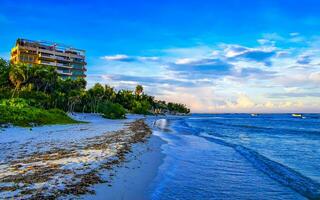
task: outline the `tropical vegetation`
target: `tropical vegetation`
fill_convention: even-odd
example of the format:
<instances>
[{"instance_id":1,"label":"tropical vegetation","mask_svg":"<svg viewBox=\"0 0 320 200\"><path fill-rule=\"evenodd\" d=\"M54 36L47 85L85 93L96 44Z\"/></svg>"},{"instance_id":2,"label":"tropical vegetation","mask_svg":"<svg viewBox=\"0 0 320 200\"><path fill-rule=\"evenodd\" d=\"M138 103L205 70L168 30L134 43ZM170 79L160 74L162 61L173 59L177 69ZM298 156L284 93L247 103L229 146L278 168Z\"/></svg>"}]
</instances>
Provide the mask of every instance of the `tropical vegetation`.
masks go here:
<instances>
[{"instance_id":1,"label":"tropical vegetation","mask_svg":"<svg viewBox=\"0 0 320 200\"><path fill-rule=\"evenodd\" d=\"M145 94L141 85L137 85L134 91L130 90L122 90L116 91L113 87L96 83L93 87L86 89L87 84L84 78L79 78L75 80L70 78L66 79L62 79L57 73L54 67L39 65L17 64L12 64L0 58L0 124L9 123L25 126L32 124L73 123L74 121L68 117L65 112L74 112L99 113L106 118L115 119L125 118L125 113L145 114L163 114L167 113L174 114L181 113L185 114L191 112L184 104L168 103L164 101L158 101L152 96ZM60 119L52 119L56 117Z\"/></svg>"},{"instance_id":2,"label":"tropical vegetation","mask_svg":"<svg viewBox=\"0 0 320 200\"><path fill-rule=\"evenodd\" d=\"M40 108L34 107L29 105L25 99L15 98L13 99L1 100L0 105L0 124L11 124L19 126L32 126L44 124L63 124L78 123L78 122L70 118L66 113L59 109L51 109L45 110Z\"/></svg>"}]
</instances>

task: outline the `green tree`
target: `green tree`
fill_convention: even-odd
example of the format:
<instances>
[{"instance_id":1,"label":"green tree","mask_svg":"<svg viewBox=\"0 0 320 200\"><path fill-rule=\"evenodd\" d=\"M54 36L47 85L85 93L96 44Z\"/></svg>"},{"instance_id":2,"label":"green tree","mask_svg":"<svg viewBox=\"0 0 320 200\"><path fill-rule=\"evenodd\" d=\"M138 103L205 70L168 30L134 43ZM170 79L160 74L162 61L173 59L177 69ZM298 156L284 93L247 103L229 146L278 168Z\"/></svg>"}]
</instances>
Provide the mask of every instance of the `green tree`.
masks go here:
<instances>
[{"instance_id":1,"label":"green tree","mask_svg":"<svg viewBox=\"0 0 320 200\"><path fill-rule=\"evenodd\" d=\"M99 104L99 113L101 113L103 117L111 119L124 119L125 117L126 111L123 107L123 106L117 103L107 102L106 101Z\"/></svg>"},{"instance_id":2,"label":"green tree","mask_svg":"<svg viewBox=\"0 0 320 200\"><path fill-rule=\"evenodd\" d=\"M132 110L132 105L134 100L134 96L132 91L128 90L122 90L118 91L118 92L116 96L116 103L118 103L122 105L122 106L128 110Z\"/></svg>"},{"instance_id":3,"label":"green tree","mask_svg":"<svg viewBox=\"0 0 320 200\"><path fill-rule=\"evenodd\" d=\"M150 110L151 106L149 102L145 100L141 101L139 101L135 100L133 103L132 112L136 114L141 114L146 115L150 113Z\"/></svg>"},{"instance_id":4,"label":"green tree","mask_svg":"<svg viewBox=\"0 0 320 200\"><path fill-rule=\"evenodd\" d=\"M5 88L10 87L9 82L9 78L8 80L9 74L9 68L10 70L8 62L7 63L4 59L0 58L0 88Z\"/></svg>"},{"instance_id":5,"label":"green tree","mask_svg":"<svg viewBox=\"0 0 320 200\"><path fill-rule=\"evenodd\" d=\"M176 103L167 103L163 101L156 101L153 96L150 96L144 93L143 85L137 85L134 91L128 90L124 90L116 91L114 88L107 85L95 84L91 89L86 89L86 81L82 77L75 80L69 78L63 79L59 76L55 67L39 65L15 64L11 64L0 58L0 100L10 101L13 97L17 96L24 101L28 102L28 106L33 108L25 108L28 110L37 108L41 114L40 110L59 109L70 112L84 112L99 113L108 118L122 118L126 112L141 114L160 113L165 113L169 111L172 113L189 113L190 111L185 105ZM24 112L18 112L17 107L12 108L19 114ZM6 104L2 107L5 111ZM11 112L5 112L8 114Z\"/></svg>"},{"instance_id":6,"label":"green tree","mask_svg":"<svg viewBox=\"0 0 320 200\"><path fill-rule=\"evenodd\" d=\"M102 100L104 98L105 92L104 88L101 84L97 83L93 87L88 90L88 93L91 99L90 105L91 109L91 112L96 113L97 113L99 104Z\"/></svg>"},{"instance_id":7,"label":"green tree","mask_svg":"<svg viewBox=\"0 0 320 200\"><path fill-rule=\"evenodd\" d=\"M140 96L143 92L143 86L141 85L137 85L135 89L135 94L136 96Z\"/></svg>"},{"instance_id":8,"label":"green tree","mask_svg":"<svg viewBox=\"0 0 320 200\"><path fill-rule=\"evenodd\" d=\"M105 85L105 100L112 102L114 102L116 98L116 93L113 87L111 87L107 85Z\"/></svg>"},{"instance_id":9,"label":"green tree","mask_svg":"<svg viewBox=\"0 0 320 200\"><path fill-rule=\"evenodd\" d=\"M33 65L30 70L30 78L29 83L33 84L36 89L36 91L51 92L55 89L54 87L56 84L58 80L58 75L55 69L55 67L40 65Z\"/></svg>"},{"instance_id":10,"label":"green tree","mask_svg":"<svg viewBox=\"0 0 320 200\"><path fill-rule=\"evenodd\" d=\"M29 66L25 64L19 64L15 65L11 65L10 67L9 74L9 79L13 85L14 85L15 89L13 93L12 97L15 96L16 92L20 90L23 85L27 83L29 76Z\"/></svg>"}]
</instances>

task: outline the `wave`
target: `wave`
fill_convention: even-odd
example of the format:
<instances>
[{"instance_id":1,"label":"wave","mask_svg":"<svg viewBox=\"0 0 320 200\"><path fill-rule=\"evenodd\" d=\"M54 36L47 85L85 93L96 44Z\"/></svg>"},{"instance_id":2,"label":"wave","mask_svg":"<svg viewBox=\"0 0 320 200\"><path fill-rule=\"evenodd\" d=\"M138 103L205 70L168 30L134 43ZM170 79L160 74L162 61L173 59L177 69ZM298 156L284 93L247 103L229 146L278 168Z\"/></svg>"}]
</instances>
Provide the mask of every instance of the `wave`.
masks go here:
<instances>
[{"instance_id":1,"label":"wave","mask_svg":"<svg viewBox=\"0 0 320 200\"><path fill-rule=\"evenodd\" d=\"M277 130L282 132L280 133L295 134L301 134L299 133L308 134L320 134L320 131L314 130L308 130L304 129L298 130L290 128L279 127L273 128L275 127L267 127L254 125L238 124L233 124L220 122L212 121L208 121L208 123L211 123L224 126L235 127L249 129L254 129L264 131L268 131Z\"/></svg>"},{"instance_id":2,"label":"wave","mask_svg":"<svg viewBox=\"0 0 320 200\"><path fill-rule=\"evenodd\" d=\"M282 184L288 186L302 195L310 199L320 199L320 184L307 177L304 176L300 173L292 169L277 162L273 161L262 155L254 151L239 145L234 148L238 152L249 161L257 168L266 174L270 177L276 180Z\"/></svg>"},{"instance_id":3,"label":"wave","mask_svg":"<svg viewBox=\"0 0 320 200\"><path fill-rule=\"evenodd\" d=\"M286 166L272 160L252 150L240 145L236 145L222 140L205 136L199 136L200 137L204 138L207 140L215 143L233 148L251 163L258 169L268 175L268 176L284 185L289 187L304 196L310 199L320 199L320 184L307 177L296 171Z\"/></svg>"},{"instance_id":4,"label":"wave","mask_svg":"<svg viewBox=\"0 0 320 200\"><path fill-rule=\"evenodd\" d=\"M189 120L197 120L212 119L228 119L230 118L220 117L190 117Z\"/></svg>"},{"instance_id":5,"label":"wave","mask_svg":"<svg viewBox=\"0 0 320 200\"><path fill-rule=\"evenodd\" d=\"M274 130L285 131L289 133L300 133L304 132L302 133L315 134L320 134L320 131L310 130L304 130L306 129L299 130L287 128L279 127L275 128L271 127L266 127L250 125L240 125L230 124L230 126L246 128L252 129L269 130Z\"/></svg>"},{"instance_id":6,"label":"wave","mask_svg":"<svg viewBox=\"0 0 320 200\"><path fill-rule=\"evenodd\" d=\"M181 130L181 126L184 126L183 130L189 129L188 134L192 133L209 141L232 148L236 151L251 163L259 170L266 174L271 178L288 187L289 187L304 196L310 199L320 199L320 184L298 172L282 164L272 160L262 155L255 151L250 149L243 146L224 141L224 140L211 137L201 134L201 130L199 128L195 129L186 123L181 121L179 124L179 129L177 132L182 132L178 131Z\"/></svg>"},{"instance_id":7,"label":"wave","mask_svg":"<svg viewBox=\"0 0 320 200\"><path fill-rule=\"evenodd\" d=\"M179 133L187 134L192 135L197 135L204 131L204 129L196 127L191 127L185 120L181 119L179 120L178 120L172 125L173 129L174 129Z\"/></svg>"}]
</instances>

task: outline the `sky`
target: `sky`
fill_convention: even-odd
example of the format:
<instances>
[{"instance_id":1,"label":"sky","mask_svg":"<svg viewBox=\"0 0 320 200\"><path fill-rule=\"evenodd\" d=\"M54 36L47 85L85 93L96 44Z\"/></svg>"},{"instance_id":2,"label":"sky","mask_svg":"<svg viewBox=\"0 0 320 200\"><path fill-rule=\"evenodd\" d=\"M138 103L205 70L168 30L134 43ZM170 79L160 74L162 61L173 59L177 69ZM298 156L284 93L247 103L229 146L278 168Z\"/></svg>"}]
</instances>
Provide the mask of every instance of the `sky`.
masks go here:
<instances>
[{"instance_id":1,"label":"sky","mask_svg":"<svg viewBox=\"0 0 320 200\"><path fill-rule=\"evenodd\" d=\"M97 82L110 85L118 89L132 89L138 84L143 84L146 93L153 95L158 99L183 103L190 107L192 112L211 113L265 112L270 113L295 112L320 112L320 1L316 0L208 0L189 1L185 0L144 0L126 1L72 0L66 1L0 0L0 57L7 59L17 38L52 41L69 45L86 50L88 88Z\"/></svg>"}]
</instances>

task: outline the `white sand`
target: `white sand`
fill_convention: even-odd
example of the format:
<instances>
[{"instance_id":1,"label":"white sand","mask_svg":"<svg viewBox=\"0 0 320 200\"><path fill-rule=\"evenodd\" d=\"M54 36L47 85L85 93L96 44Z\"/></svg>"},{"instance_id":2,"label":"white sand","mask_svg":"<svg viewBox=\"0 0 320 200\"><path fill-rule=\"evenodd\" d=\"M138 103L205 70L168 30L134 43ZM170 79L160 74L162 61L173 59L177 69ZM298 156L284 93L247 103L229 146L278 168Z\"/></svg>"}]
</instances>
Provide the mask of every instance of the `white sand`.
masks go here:
<instances>
[{"instance_id":1,"label":"white sand","mask_svg":"<svg viewBox=\"0 0 320 200\"><path fill-rule=\"evenodd\" d=\"M4 177L8 175L8 163L13 160L24 158L35 153L46 152L52 149L68 147L90 138L102 135L108 132L120 130L124 128L125 123L144 117L139 115L128 115L128 119L122 120L111 120L105 119L98 115L94 114L76 114L71 116L77 120L89 122L90 123L65 125L56 125L44 126L32 128L13 127L0 130L0 176ZM98 184L92 188L96 191L96 195L86 195L82 197L85 199L128 199L132 200L137 199L148 199L147 192L149 187L157 173L158 168L162 162L163 155L161 151L160 147L163 142L159 137L153 135L146 143L141 143L134 145L134 151L127 155L128 162L121 165L114 170L103 172L104 177L114 173L114 178L110 183ZM113 155L114 152L105 152L85 150L88 152L80 152L83 157L73 158L77 160L60 159L58 164L69 163L69 167L77 167L77 163L81 163L85 161L94 164L91 160L95 160L102 155L107 154ZM43 187L40 185L35 185L35 187ZM8 192L7 196L12 196Z\"/></svg>"},{"instance_id":2,"label":"white sand","mask_svg":"<svg viewBox=\"0 0 320 200\"><path fill-rule=\"evenodd\" d=\"M83 114L77 113L70 116L76 120L88 122L90 123L63 125L48 125L31 128L15 127L0 129L0 164L9 159L11 160L19 156L20 156L23 151L23 155L37 152L37 153L50 150L50 148L56 148L63 147L67 144L88 138L90 138L101 135L107 132L116 131L122 129L125 123L134 121L135 119L142 118L142 116L136 115L128 115L128 119L120 120L111 120L103 118L97 114Z\"/></svg>"},{"instance_id":3,"label":"white sand","mask_svg":"<svg viewBox=\"0 0 320 200\"><path fill-rule=\"evenodd\" d=\"M139 200L150 199L148 192L151 186L153 181L157 174L159 166L162 164L164 156L161 152L161 145L165 142L158 137L153 134L147 143L137 144L133 147L133 152L128 155L128 161L111 172L115 175L113 181L109 183L99 184L93 187L96 192L96 195L87 195L83 196L83 199L88 200L103 200L107 199L118 200ZM105 174L107 177L110 173L110 171L106 171Z\"/></svg>"}]
</instances>

